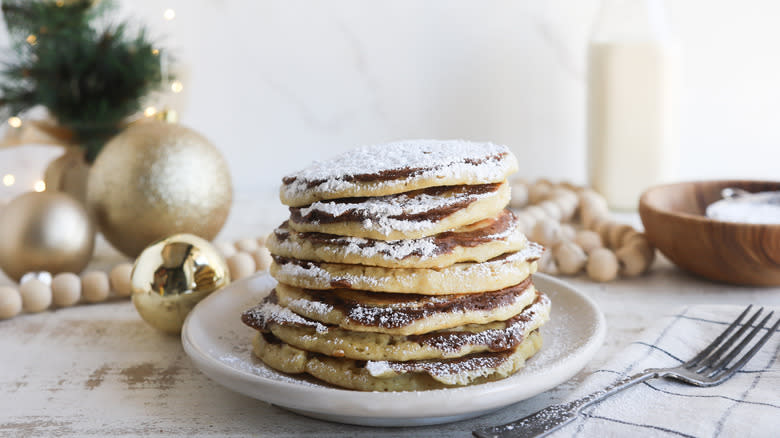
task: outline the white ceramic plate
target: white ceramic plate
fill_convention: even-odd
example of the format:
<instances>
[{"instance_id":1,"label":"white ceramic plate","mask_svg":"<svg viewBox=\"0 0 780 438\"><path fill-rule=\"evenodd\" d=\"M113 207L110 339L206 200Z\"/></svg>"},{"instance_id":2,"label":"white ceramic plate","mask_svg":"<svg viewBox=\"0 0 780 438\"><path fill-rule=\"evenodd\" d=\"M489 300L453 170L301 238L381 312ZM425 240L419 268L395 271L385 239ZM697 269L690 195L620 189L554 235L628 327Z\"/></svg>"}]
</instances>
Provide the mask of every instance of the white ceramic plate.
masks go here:
<instances>
[{"instance_id":1,"label":"white ceramic plate","mask_svg":"<svg viewBox=\"0 0 780 438\"><path fill-rule=\"evenodd\" d=\"M277 284L270 276L264 274L234 283L209 296L197 305L185 321L182 333L182 342L185 350L200 370L217 382L233 390L311 417L345 423L379 426L403 426L436 424L475 417L536 395L564 382L577 373L592 357L602 344L606 329L604 318L592 300L562 282L540 274L534 276L534 284L552 299L551 320L541 329L544 341L543 349L528 361L526 367L511 377L500 381L460 388L413 392L364 392L336 389L273 371L255 358L251 351L251 339L257 333L240 322L240 314L260 301Z\"/></svg>"}]
</instances>

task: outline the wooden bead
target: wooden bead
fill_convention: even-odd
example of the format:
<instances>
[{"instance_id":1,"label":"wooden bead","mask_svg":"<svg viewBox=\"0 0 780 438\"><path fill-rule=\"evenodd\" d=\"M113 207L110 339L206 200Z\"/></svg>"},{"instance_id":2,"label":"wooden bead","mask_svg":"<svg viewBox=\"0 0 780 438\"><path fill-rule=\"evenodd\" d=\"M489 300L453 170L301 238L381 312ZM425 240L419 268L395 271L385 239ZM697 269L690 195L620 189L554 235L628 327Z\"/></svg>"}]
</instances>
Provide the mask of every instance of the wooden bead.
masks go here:
<instances>
[{"instance_id":1,"label":"wooden bead","mask_svg":"<svg viewBox=\"0 0 780 438\"><path fill-rule=\"evenodd\" d=\"M562 274L569 275L574 275L579 273L584 267L588 259L587 254L576 243L569 241L563 241L554 248L554 255L559 270Z\"/></svg>"},{"instance_id":2,"label":"wooden bead","mask_svg":"<svg viewBox=\"0 0 780 438\"><path fill-rule=\"evenodd\" d=\"M529 198L528 189L527 185L513 183L511 186L511 194L510 207L519 209L525 207L528 203Z\"/></svg>"},{"instance_id":3,"label":"wooden bead","mask_svg":"<svg viewBox=\"0 0 780 438\"><path fill-rule=\"evenodd\" d=\"M236 242L235 246L237 250L250 253L258 248L259 246L256 239L242 239Z\"/></svg>"},{"instance_id":4,"label":"wooden bead","mask_svg":"<svg viewBox=\"0 0 780 438\"><path fill-rule=\"evenodd\" d=\"M22 298L19 292L15 288L8 286L0 286L0 320L11 318L19 314L22 309Z\"/></svg>"},{"instance_id":5,"label":"wooden bead","mask_svg":"<svg viewBox=\"0 0 780 438\"><path fill-rule=\"evenodd\" d=\"M227 242L221 241L223 242L218 242L214 245L220 253L227 259L233 255L236 254L237 250L234 244Z\"/></svg>"},{"instance_id":6,"label":"wooden bead","mask_svg":"<svg viewBox=\"0 0 780 438\"><path fill-rule=\"evenodd\" d=\"M575 228L570 224L561 224L561 237L563 240L572 241L574 240L577 232Z\"/></svg>"},{"instance_id":7,"label":"wooden bead","mask_svg":"<svg viewBox=\"0 0 780 438\"><path fill-rule=\"evenodd\" d=\"M52 299L52 292L50 287L43 282L37 279L31 279L20 286L20 292L23 307L26 312L40 312L45 310L51 305Z\"/></svg>"},{"instance_id":8,"label":"wooden bead","mask_svg":"<svg viewBox=\"0 0 780 438\"><path fill-rule=\"evenodd\" d=\"M551 248L561 240L561 235L560 224L554 220L546 219L547 220L542 220L536 223L530 235L530 239L546 247Z\"/></svg>"},{"instance_id":9,"label":"wooden bead","mask_svg":"<svg viewBox=\"0 0 780 438\"><path fill-rule=\"evenodd\" d=\"M265 247L261 247L251 253L255 263L255 271L268 270L270 266L272 261L272 257L270 251Z\"/></svg>"},{"instance_id":10,"label":"wooden bead","mask_svg":"<svg viewBox=\"0 0 780 438\"><path fill-rule=\"evenodd\" d=\"M609 211L608 205L605 198L600 194L590 189L586 189L579 193L580 205L582 209L590 211L594 213L608 213Z\"/></svg>"},{"instance_id":11,"label":"wooden bead","mask_svg":"<svg viewBox=\"0 0 780 438\"><path fill-rule=\"evenodd\" d=\"M609 229L607 238L609 247L615 249L622 247L622 242L623 236L636 230L632 226L625 224L615 224Z\"/></svg>"},{"instance_id":12,"label":"wooden bead","mask_svg":"<svg viewBox=\"0 0 780 438\"><path fill-rule=\"evenodd\" d=\"M550 195L552 191L552 186L549 182L540 180L531 185L528 189L528 201L532 204L536 204L541 202L547 199Z\"/></svg>"},{"instance_id":13,"label":"wooden bead","mask_svg":"<svg viewBox=\"0 0 780 438\"><path fill-rule=\"evenodd\" d=\"M66 307L74 305L80 300L82 291L81 288L81 280L78 275L68 272L64 272L54 276L51 286L53 303L59 307Z\"/></svg>"},{"instance_id":14,"label":"wooden bead","mask_svg":"<svg viewBox=\"0 0 780 438\"><path fill-rule=\"evenodd\" d=\"M528 235L532 229L534 224L534 219L524 213L520 212L521 213L515 213L518 228L525 234Z\"/></svg>"},{"instance_id":15,"label":"wooden bead","mask_svg":"<svg viewBox=\"0 0 780 438\"><path fill-rule=\"evenodd\" d=\"M545 211L538 206L533 205L523 210L523 212L527 214L533 218L537 222L548 218Z\"/></svg>"},{"instance_id":16,"label":"wooden bead","mask_svg":"<svg viewBox=\"0 0 780 438\"><path fill-rule=\"evenodd\" d=\"M600 282L607 282L615 279L619 270L619 263L617 258L613 252L605 248L597 248L590 253L586 266L586 270L588 275L592 280Z\"/></svg>"},{"instance_id":17,"label":"wooden bead","mask_svg":"<svg viewBox=\"0 0 780 438\"><path fill-rule=\"evenodd\" d=\"M238 280L254 274L256 266L253 257L249 254L245 252L238 252L227 259L227 263L231 276L231 280Z\"/></svg>"},{"instance_id":18,"label":"wooden bead","mask_svg":"<svg viewBox=\"0 0 780 438\"><path fill-rule=\"evenodd\" d=\"M539 206L545 213L546 217L559 222L562 217L562 213L561 209L557 203L550 200L540 202Z\"/></svg>"},{"instance_id":19,"label":"wooden bead","mask_svg":"<svg viewBox=\"0 0 780 438\"><path fill-rule=\"evenodd\" d=\"M599 213L591 212L585 209L580 209L580 218L583 225L586 229L595 230L599 223L605 222L609 222L610 220L608 215L604 213Z\"/></svg>"},{"instance_id":20,"label":"wooden bead","mask_svg":"<svg viewBox=\"0 0 780 438\"><path fill-rule=\"evenodd\" d=\"M640 275L646 272L653 260L652 253L649 253L643 245L639 244L635 244L633 245L625 246L617 250L615 253L621 265L621 272L623 275L631 277Z\"/></svg>"},{"instance_id":21,"label":"wooden bead","mask_svg":"<svg viewBox=\"0 0 780 438\"><path fill-rule=\"evenodd\" d=\"M126 297L132 295L131 277L133 265L129 263L121 263L112 268L109 274L109 279L112 290L119 296Z\"/></svg>"},{"instance_id":22,"label":"wooden bead","mask_svg":"<svg viewBox=\"0 0 780 438\"><path fill-rule=\"evenodd\" d=\"M541 272L552 275L558 275L559 271L557 264L553 255L551 251L546 250L538 261L538 268Z\"/></svg>"},{"instance_id":23,"label":"wooden bead","mask_svg":"<svg viewBox=\"0 0 780 438\"><path fill-rule=\"evenodd\" d=\"M600 236L605 247L608 247L609 237L609 233L612 227L618 225L610 220L603 220L594 225L593 231L597 232Z\"/></svg>"},{"instance_id":24,"label":"wooden bead","mask_svg":"<svg viewBox=\"0 0 780 438\"><path fill-rule=\"evenodd\" d=\"M95 303L104 301L109 297L110 288L108 276L105 272L99 271L91 271L82 275L82 294L85 300L90 303Z\"/></svg>"},{"instance_id":25,"label":"wooden bead","mask_svg":"<svg viewBox=\"0 0 780 438\"><path fill-rule=\"evenodd\" d=\"M590 230L579 230L574 238L574 242L579 246L587 253L589 253L595 249L603 247L603 243L601 238L599 234L594 231Z\"/></svg>"}]
</instances>

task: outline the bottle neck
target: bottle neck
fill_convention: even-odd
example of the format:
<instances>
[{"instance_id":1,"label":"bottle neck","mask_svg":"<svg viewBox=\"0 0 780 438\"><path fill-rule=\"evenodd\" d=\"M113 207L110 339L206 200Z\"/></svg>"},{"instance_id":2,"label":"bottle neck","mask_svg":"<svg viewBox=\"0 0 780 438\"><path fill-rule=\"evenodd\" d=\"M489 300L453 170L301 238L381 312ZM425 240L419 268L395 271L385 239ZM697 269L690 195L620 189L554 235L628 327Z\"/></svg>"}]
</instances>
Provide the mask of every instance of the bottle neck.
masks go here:
<instances>
[{"instance_id":1,"label":"bottle neck","mask_svg":"<svg viewBox=\"0 0 780 438\"><path fill-rule=\"evenodd\" d=\"M672 35L667 18L664 0L602 0L600 9L595 22L591 37L592 42L621 41L630 42L659 41L672 40Z\"/></svg>"}]
</instances>

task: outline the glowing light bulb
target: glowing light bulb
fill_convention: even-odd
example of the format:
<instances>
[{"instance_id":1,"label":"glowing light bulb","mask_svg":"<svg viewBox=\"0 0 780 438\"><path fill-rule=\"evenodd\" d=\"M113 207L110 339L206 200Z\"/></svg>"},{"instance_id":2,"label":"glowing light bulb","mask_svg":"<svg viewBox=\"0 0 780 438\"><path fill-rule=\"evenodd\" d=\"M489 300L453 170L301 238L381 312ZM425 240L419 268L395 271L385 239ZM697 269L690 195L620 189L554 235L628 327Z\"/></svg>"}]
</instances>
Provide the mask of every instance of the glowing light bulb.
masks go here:
<instances>
[{"instance_id":1,"label":"glowing light bulb","mask_svg":"<svg viewBox=\"0 0 780 438\"><path fill-rule=\"evenodd\" d=\"M159 49L153 49L152 52L152 54L156 56L159 55L160 52Z\"/></svg>"},{"instance_id":2,"label":"glowing light bulb","mask_svg":"<svg viewBox=\"0 0 780 438\"><path fill-rule=\"evenodd\" d=\"M2 180L4 185L7 186L12 186L15 182L15 176L11 174L7 174L5 175L4 175Z\"/></svg>"},{"instance_id":3,"label":"glowing light bulb","mask_svg":"<svg viewBox=\"0 0 780 438\"><path fill-rule=\"evenodd\" d=\"M26 39L27 43L31 45L35 45L37 41L37 36L33 34L30 34Z\"/></svg>"},{"instance_id":4,"label":"glowing light bulb","mask_svg":"<svg viewBox=\"0 0 780 438\"><path fill-rule=\"evenodd\" d=\"M147 107L144 111L144 115L147 117L151 117L153 116L157 113L157 109L155 107L149 106L151 107Z\"/></svg>"},{"instance_id":5,"label":"glowing light bulb","mask_svg":"<svg viewBox=\"0 0 780 438\"><path fill-rule=\"evenodd\" d=\"M180 93L183 89L183 85L180 81L176 80L171 83L171 90L175 93Z\"/></svg>"},{"instance_id":6,"label":"glowing light bulb","mask_svg":"<svg viewBox=\"0 0 780 438\"><path fill-rule=\"evenodd\" d=\"M13 116L8 119L8 123L11 127L16 128L17 128L21 127L22 123L22 121L19 117Z\"/></svg>"},{"instance_id":7,"label":"glowing light bulb","mask_svg":"<svg viewBox=\"0 0 780 438\"><path fill-rule=\"evenodd\" d=\"M176 14L174 13L176 12L172 9L169 8L164 11L163 16L165 20L170 21L174 19Z\"/></svg>"},{"instance_id":8,"label":"glowing light bulb","mask_svg":"<svg viewBox=\"0 0 780 438\"><path fill-rule=\"evenodd\" d=\"M46 185L44 181L43 180L39 180L35 182L33 187L36 192L42 192L46 190Z\"/></svg>"}]
</instances>

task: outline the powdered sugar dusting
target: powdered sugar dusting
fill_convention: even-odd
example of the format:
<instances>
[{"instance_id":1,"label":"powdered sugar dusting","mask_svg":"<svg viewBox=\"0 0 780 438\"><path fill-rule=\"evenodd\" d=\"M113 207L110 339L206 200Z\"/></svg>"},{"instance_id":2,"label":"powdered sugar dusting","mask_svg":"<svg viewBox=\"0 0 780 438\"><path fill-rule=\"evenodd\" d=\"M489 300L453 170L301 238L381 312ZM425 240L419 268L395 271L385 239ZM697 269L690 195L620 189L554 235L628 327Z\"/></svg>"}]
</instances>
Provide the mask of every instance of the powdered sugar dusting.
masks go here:
<instances>
[{"instance_id":1,"label":"powdered sugar dusting","mask_svg":"<svg viewBox=\"0 0 780 438\"><path fill-rule=\"evenodd\" d=\"M280 305L266 301L255 307L246 311L250 318L260 321L274 322L281 325L290 324L308 327L313 327L317 333L327 333L328 327L320 323L303 317Z\"/></svg>"},{"instance_id":2,"label":"powdered sugar dusting","mask_svg":"<svg viewBox=\"0 0 780 438\"><path fill-rule=\"evenodd\" d=\"M463 179L478 181L493 182L503 180L506 174L516 168L516 160L507 147L488 143L482 143L459 140L407 140L381 145L367 146L352 150L325 161L315 162L303 170L286 176L284 180L288 182L281 187L285 197L292 198L308 194L312 191L324 193L350 190L358 185L354 177L360 175L380 174L384 172L403 169L418 169L405 178L405 182L430 178L458 180Z\"/></svg>"},{"instance_id":3,"label":"powdered sugar dusting","mask_svg":"<svg viewBox=\"0 0 780 438\"><path fill-rule=\"evenodd\" d=\"M504 260L508 261L529 260L536 260L540 258L544 252L545 248L537 243L529 241L527 246L523 249L510 254Z\"/></svg>"},{"instance_id":4,"label":"powdered sugar dusting","mask_svg":"<svg viewBox=\"0 0 780 438\"><path fill-rule=\"evenodd\" d=\"M440 194L416 193L404 193L379 197L363 198L356 202L351 202L346 200L332 201L317 201L307 207L299 208L298 212L305 222L319 223L315 220L305 219L313 213L336 217L348 214L360 218L361 223L364 228L377 231L384 235L388 235L394 231L417 231L426 230L434 227L437 222L425 218L427 213L455 205L467 205L481 199L498 196L500 192L496 190L484 192L471 192L467 189L456 188L451 191Z\"/></svg>"},{"instance_id":5,"label":"powdered sugar dusting","mask_svg":"<svg viewBox=\"0 0 780 438\"><path fill-rule=\"evenodd\" d=\"M364 275L353 275L349 274L335 275L320 267L317 263L300 261L295 262L278 260L279 274L282 277L289 277L306 279L316 284L338 285L339 284L346 285L357 284L357 283L375 286L381 286L387 282L387 278L383 278Z\"/></svg>"}]
</instances>

